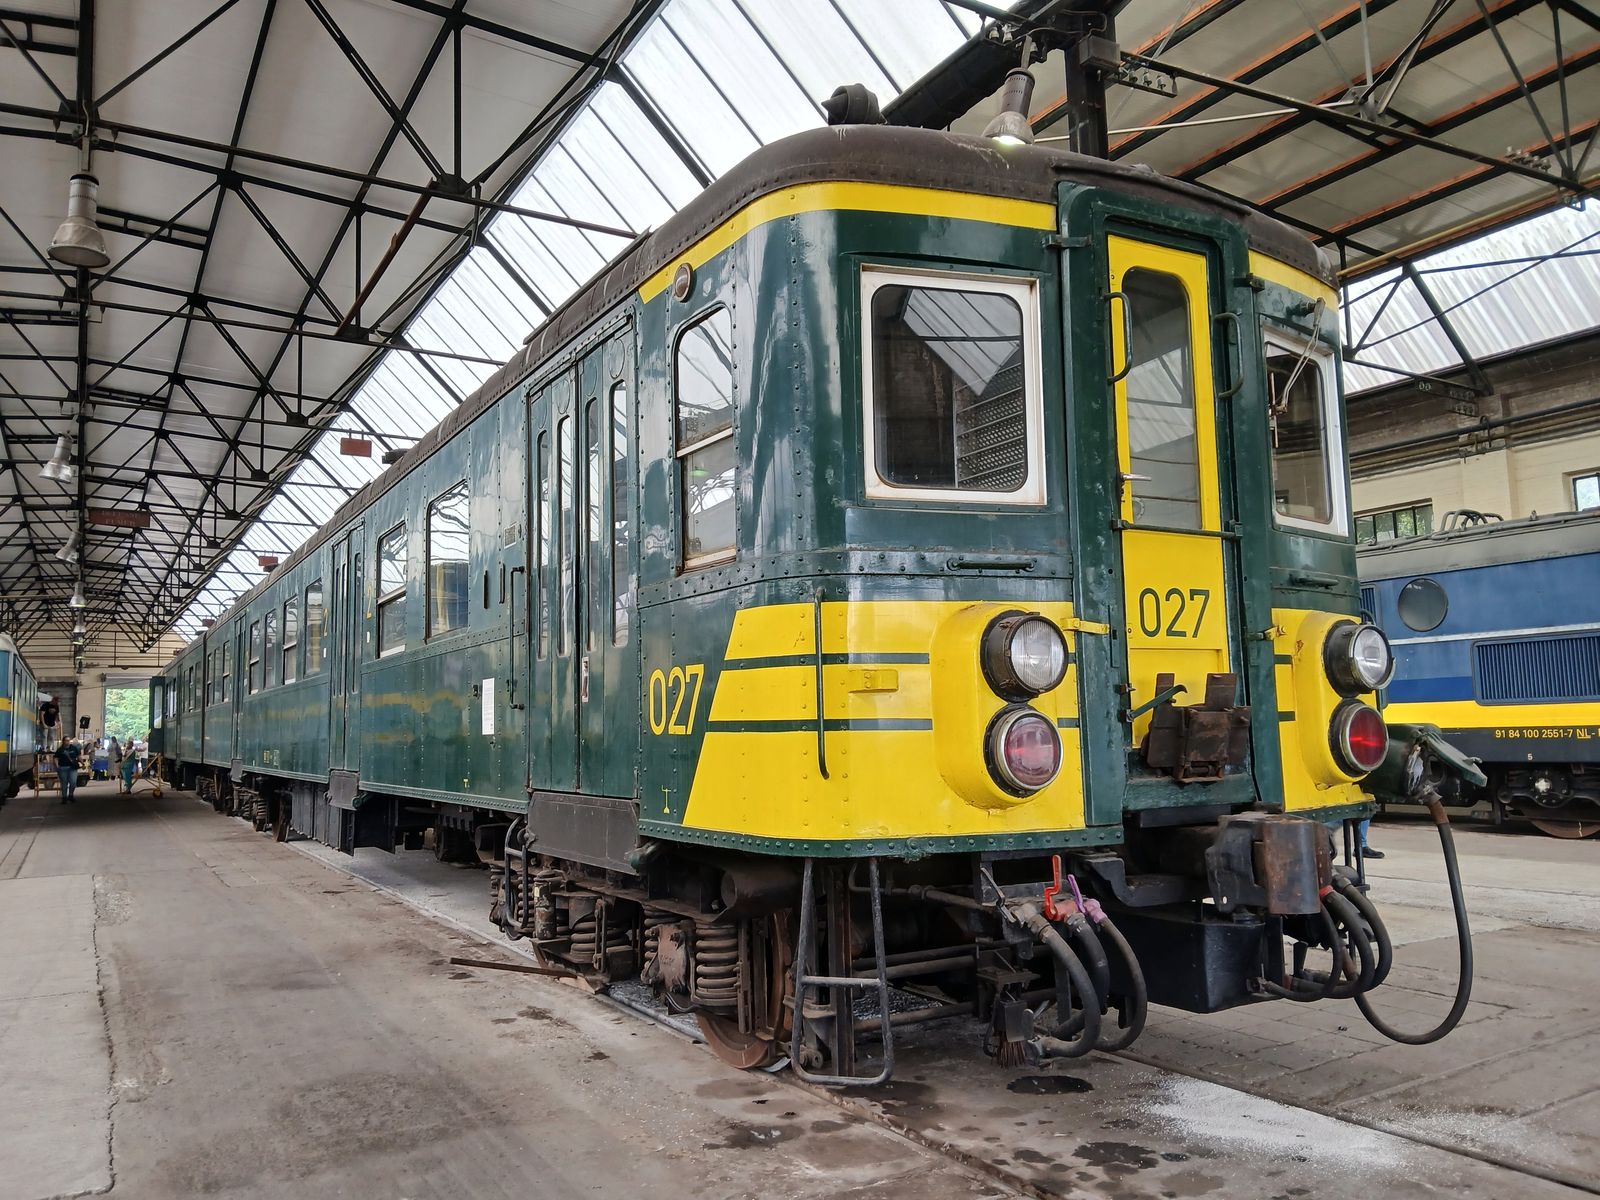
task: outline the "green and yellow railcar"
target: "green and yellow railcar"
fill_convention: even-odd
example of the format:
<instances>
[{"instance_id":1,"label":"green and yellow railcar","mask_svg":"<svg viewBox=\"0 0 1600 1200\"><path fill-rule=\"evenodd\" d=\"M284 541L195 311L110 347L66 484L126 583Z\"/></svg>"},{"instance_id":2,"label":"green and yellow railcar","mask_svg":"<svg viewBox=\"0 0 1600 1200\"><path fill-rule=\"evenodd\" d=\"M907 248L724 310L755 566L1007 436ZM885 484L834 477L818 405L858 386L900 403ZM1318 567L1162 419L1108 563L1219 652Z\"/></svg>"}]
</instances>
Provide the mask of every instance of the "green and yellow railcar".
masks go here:
<instances>
[{"instance_id":1,"label":"green and yellow railcar","mask_svg":"<svg viewBox=\"0 0 1600 1200\"><path fill-rule=\"evenodd\" d=\"M610 266L532 336L521 353L182 655L161 683L169 754L219 802L344 848L422 843L491 863L500 926L599 986L640 974L675 1006L696 1011L718 1053L749 1066L786 1054L811 1077L887 1076L896 1021L967 1011L1016 1054L1073 1054L1135 1037L1147 999L1205 1011L1285 993L1364 991L1374 964L1316 977L1283 941L1370 949L1374 910L1330 864L1324 824L1369 813L1368 776L1392 747L1369 695L1391 669L1387 645L1358 613L1338 378L1334 280L1315 248L1296 233L1212 193L1100 160L925 130L850 125L799 135L762 149ZM925 1007L857 1021L855 999L913 986ZM879 1066L857 1068L860 1033L882 1041Z\"/></svg>"}]
</instances>

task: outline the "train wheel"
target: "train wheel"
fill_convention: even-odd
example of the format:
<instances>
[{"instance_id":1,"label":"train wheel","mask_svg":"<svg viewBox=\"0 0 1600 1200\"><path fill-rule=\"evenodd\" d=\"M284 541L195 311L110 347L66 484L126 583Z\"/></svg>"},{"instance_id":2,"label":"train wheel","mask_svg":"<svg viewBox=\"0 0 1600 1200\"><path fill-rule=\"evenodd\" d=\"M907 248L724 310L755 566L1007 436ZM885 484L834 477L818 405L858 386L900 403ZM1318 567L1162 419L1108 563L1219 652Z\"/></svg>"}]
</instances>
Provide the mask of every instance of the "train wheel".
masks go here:
<instances>
[{"instance_id":1,"label":"train wheel","mask_svg":"<svg viewBox=\"0 0 1600 1200\"><path fill-rule=\"evenodd\" d=\"M1600 819L1555 820L1534 818L1529 817L1530 823L1537 829L1549 836L1565 839L1581 839L1600 834Z\"/></svg>"},{"instance_id":2,"label":"train wheel","mask_svg":"<svg viewBox=\"0 0 1600 1200\"><path fill-rule=\"evenodd\" d=\"M697 1006L694 1012L707 1045L720 1059L740 1069L756 1069L772 1065L786 1053L792 1014L790 1003L794 949L788 914L778 913L762 921L750 921L749 949L740 970L757 980L752 1030L740 1030L738 1021L725 1013Z\"/></svg>"}]
</instances>

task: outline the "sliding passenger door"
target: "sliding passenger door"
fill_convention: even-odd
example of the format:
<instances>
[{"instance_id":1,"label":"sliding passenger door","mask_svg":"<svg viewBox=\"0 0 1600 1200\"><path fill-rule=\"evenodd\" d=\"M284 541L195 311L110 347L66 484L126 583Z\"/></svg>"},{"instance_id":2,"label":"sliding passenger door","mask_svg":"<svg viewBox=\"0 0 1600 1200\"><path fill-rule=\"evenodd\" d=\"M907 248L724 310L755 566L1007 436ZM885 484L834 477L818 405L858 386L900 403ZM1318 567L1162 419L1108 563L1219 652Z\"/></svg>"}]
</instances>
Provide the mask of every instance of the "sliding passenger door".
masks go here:
<instances>
[{"instance_id":1,"label":"sliding passenger door","mask_svg":"<svg viewBox=\"0 0 1600 1200\"><path fill-rule=\"evenodd\" d=\"M329 741L329 770L357 771L359 767L360 674L364 623L362 616L362 573L363 525L358 524L334 542L332 600L329 615L331 696Z\"/></svg>"},{"instance_id":2,"label":"sliding passenger door","mask_svg":"<svg viewBox=\"0 0 1600 1200\"><path fill-rule=\"evenodd\" d=\"M574 791L577 787L577 641L576 614L578 558L575 545L578 450L574 371L564 371L534 394L529 422L532 498L530 526L531 556L530 602L532 608L530 670L531 685L528 705L531 788L546 791Z\"/></svg>"}]
</instances>

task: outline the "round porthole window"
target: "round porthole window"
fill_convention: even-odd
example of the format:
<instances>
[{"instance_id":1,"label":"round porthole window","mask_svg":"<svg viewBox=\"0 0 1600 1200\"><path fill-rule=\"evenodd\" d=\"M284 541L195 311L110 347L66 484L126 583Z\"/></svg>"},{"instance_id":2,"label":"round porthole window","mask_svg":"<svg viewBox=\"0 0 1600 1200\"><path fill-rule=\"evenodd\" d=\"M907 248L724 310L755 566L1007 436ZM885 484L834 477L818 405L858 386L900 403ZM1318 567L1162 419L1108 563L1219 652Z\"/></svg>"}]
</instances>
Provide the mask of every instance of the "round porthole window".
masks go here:
<instances>
[{"instance_id":1,"label":"round porthole window","mask_svg":"<svg viewBox=\"0 0 1600 1200\"><path fill-rule=\"evenodd\" d=\"M1417 578L1407 583L1399 592L1397 603L1398 612L1403 622L1412 630L1424 633L1436 629L1444 620L1448 611L1448 600L1444 589L1435 581L1429 578Z\"/></svg>"}]
</instances>

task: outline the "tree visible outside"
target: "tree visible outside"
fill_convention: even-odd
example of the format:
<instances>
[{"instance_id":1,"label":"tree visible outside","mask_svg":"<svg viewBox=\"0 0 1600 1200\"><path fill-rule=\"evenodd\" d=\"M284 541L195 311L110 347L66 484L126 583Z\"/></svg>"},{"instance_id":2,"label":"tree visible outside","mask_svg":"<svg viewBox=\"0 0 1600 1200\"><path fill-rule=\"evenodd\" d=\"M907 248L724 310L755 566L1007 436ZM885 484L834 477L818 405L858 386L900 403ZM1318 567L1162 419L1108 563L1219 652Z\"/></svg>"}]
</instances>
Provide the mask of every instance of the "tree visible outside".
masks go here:
<instances>
[{"instance_id":1,"label":"tree visible outside","mask_svg":"<svg viewBox=\"0 0 1600 1200\"><path fill-rule=\"evenodd\" d=\"M149 728L149 697L147 688L143 687L107 688L105 703L105 733L122 740L144 736Z\"/></svg>"}]
</instances>

